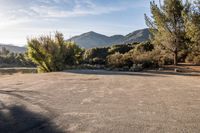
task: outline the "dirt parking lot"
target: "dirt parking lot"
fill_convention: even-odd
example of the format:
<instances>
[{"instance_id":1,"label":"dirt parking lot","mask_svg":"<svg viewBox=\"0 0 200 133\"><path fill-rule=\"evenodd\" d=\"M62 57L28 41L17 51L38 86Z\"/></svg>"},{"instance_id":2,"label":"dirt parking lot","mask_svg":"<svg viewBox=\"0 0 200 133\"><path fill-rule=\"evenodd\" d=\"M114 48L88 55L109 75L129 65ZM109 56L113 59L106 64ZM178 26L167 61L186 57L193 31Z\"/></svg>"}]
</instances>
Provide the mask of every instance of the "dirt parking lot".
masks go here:
<instances>
[{"instance_id":1,"label":"dirt parking lot","mask_svg":"<svg viewBox=\"0 0 200 133\"><path fill-rule=\"evenodd\" d=\"M197 76L179 75L173 74L143 73L116 72L96 71L70 71L66 72L43 74L24 74L0 75L0 133L200 133L200 78Z\"/></svg>"}]
</instances>

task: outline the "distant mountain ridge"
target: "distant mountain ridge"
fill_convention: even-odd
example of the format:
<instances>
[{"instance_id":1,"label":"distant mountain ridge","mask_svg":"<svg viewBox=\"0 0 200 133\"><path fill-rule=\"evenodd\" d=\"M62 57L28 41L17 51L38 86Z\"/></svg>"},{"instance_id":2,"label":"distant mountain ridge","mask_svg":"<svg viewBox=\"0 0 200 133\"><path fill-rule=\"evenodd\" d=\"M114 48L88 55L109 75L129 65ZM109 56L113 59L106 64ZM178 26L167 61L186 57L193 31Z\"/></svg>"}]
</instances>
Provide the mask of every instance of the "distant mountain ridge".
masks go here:
<instances>
[{"instance_id":1,"label":"distant mountain ridge","mask_svg":"<svg viewBox=\"0 0 200 133\"><path fill-rule=\"evenodd\" d=\"M10 51L10 52L19 53L23 53L27 50L26 49L25 47L21 47L8 44L0 44L0 49L1 51L3 47Z\"/></svg>"},{"instance_id":2,"label":"distant mountain ridge","mask_svg":"<svg viewBox=\"0 0 200 133\"><path fill-rule=\"evenodd\" d=\"M82 34L78 36L75 36L69 39L69 40L73 41L79 45L80 47L87 48L102 47L109 46L115 44L124 44L137 42L141 42L148 41L150 38L150 34L149 29L145 28L147 29L143 29L132 32L125 36L121 35L115 35L108 37L110 36L103 35L92 31Z\"/></svg>"},{"instance_id":3,"label":"distant mountain ridge","mask_svg":"<svg viewBox=\"0 0 200 133\"><path fill-rule=\"evenodd\" d=\"M116 35L109 37L92 31L89 32L85 33L78 36L73 37L70 39L68 39L77 43L77 44L84 48L90 48L102 46L106 46L119 42L121 42L124 37L125 36L120 35Z\"/></svg>"},{"instance_id":4,"label":"distant mountain ridge","mask_svg":"<svg viewBox=\"0 0 200 133\"><path fill-rule=\"evenodd\" d=\"M128 36L127 34L123 40L122 44L132 43L137 42L144 42L150 40L151 36L151 34L148 28L145 29L137 30L131 33L128 34Z\"/></svg>"},{"instance_id":5,"label":"distant mountain ridge","mask_svg":"<svg viewBox=\"0 0 200 133\"><path fill-rule=\"evenodd\" d=\"M85 48L103 47L110 46L114 44L125 44L137 42L144 42L149 40L150 38L150 34L149 29L146 28L146 29L137 30L133 32L128 34L125 36L121 35L117 35L109 36L103 35L92 31L82 34L78 36L75 36L67 40L68 42L69 40L73 41L79 45L80 47ZM8 44L0 44L0 50L4 47L10 51L16 53L23 53L27 50L26 49L25 47L21 47Z\"/></svg>"}]
</instances>

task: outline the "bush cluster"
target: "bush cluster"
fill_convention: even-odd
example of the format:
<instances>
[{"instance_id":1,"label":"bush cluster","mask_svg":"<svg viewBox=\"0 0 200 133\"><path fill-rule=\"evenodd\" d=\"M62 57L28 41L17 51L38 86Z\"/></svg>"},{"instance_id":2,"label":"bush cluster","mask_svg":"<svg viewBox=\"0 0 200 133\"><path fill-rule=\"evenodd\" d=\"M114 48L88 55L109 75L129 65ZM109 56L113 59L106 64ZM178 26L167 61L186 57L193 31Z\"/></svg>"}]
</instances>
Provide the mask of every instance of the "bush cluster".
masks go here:
<instances>
[{"instance_id":1,"label":"bush cluster","mask_svg":"<svg viewBox=\"0 0 200 133\"><path fill-rule=\"evenodd\" d=\"M28 40L28 57L36 64L38 68L38 72L49 72L60 71L64 70L66 65L73 65L77 64L81 60L80 58L80 54L82 51L82 49L78 47L75 43L71 42L66 42L64 39L63 34L56 32L54 37L48 36L42 36L39 38L33 38Z\"/></svg>"},{"instance_id":2,"label":"bush cluster","mask_svg":"<svg viewBox=\"0 0 200 133\"><path fill-rule=\"evenodd\" d=\"M2 48L2 50L0 50L0 67L30 67L35 65L28 59L27 59L25 54L23 53L15 53L11 52L5 48Z\"/></svg>"},{"instance_id":3,"label":"bush cluster","mask_svg":"<svg viewBox=\"0 0 200 133\"><path fill-rule=\"evenodd\" d=\"M116 53L109 56L108 56L107 60L108 66L111 66L113 68L121 68L125 67L132 68L138 66L139 66L143 69L148 68L156 68L160 66L168 64L172 64L173 63L173 59L168 56L167 56L160 51L159 50L147 51L145 52L137 51L137 49L134 49L124 54Z\"/></svg>"},{"instance_id":4,"label":"bush cluster","mask_svg":"<svg viewBox=\"0 0 200 133\"><path fill-rule=\"evenodd\" d=\"M35 63L38 67L38 72L45 72L60 71L66 69L100 69L117 70L136 71L140 71L147 68L157 68L164 65L170 65L174 63L173 59L173 55L169 52L159 47L155 47L151 42L138 43L119 45L115 45L108 47L99 48L83 49L79 48L76 44L72 42L68 42L64 41L63 35L60 33L56 33L54 38L47 36L43 36L39 38L35 38L28 40L28 56L31 61ZM200 55L188 54L187 51L184 51L179 53L180 60L185 60L185 57L188 62L192 62L196 64L200 64Z\"/></svg>"}]
</instances>

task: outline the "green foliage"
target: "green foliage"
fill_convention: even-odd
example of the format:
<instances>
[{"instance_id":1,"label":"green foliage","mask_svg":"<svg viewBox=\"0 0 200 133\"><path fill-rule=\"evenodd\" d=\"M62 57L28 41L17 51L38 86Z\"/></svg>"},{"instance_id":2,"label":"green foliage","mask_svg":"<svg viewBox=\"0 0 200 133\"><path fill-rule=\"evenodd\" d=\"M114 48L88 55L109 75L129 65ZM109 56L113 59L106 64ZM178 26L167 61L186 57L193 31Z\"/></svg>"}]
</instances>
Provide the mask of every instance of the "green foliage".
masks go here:
<instances>
[{"instance_id":1,"label":"green foliage","mask_svg":"<svg viewBox=\"0 0 200 133\"><path fill-rule=\"evenodd\" d=\"M145 52L152 51L154 49L154 45L153 44L149 42L144 42L146 43L141 43L137 45L136 44L135 50L141 52Z\"/></svg>"},{"instance_id":2,"label":"green foliage","mask_svg":"<svg viewBox=\"0 0 200 133\"><path fill-rule=\"evenodd\" d=\"M140 64L145 68L152 66L154 64L153 61L151 54L151 52L154 48L153 44L149 43L151 42L148 42L144 43L140 43L136 45L135 43L133 48L123 54L117 53L110 56L109 56L108 60L108 64L117 67L121 67L126 66L130 68L131 67L135 64L137 65Z\"/></svg>"},{"instance_id":3,"label":"green foliage","mask_svg":"<svg viewBox=\"0 0 200 133\"><path fill-rule=\"evenodd\" d=\"M146 16L145 15L147 25L152 29L153 37L154 35L153 42L154 44L159 45L163 48L163 50L171 52L174 56L174 63L176 66L178 59L178 53L181 49L185 47L185 30L184 19L182 14L184 11L186 15L188 13L187 11L189 4L190 3L186 2L185 5L182 0L164 0L164 4L159 7L155 2L151 2L151 12L153 16L153 20L152 20Z\"/></svg>"},{"instance_id":4,"label":"green foliage","mask_svg":"<svg viewBox=\"0 0 200 133\"><path fill-rule=\"evenodd\" d=\"M188 47L189 51L189 54L186 60L188 62L194 63L196 64L200 64L199 62L200 62L199 58L200 54L200 0L197 0L193 6L192 5L190 9L189 10L189 14L184 14L185 16L185 23L187 36L190 40L190 44L191 44L189 48Z\"/></svg>"},{"instance_id":5,"label":"green foliage","mask_svg":"<svg viewBox=\"0 0 200 133\"><path fill-rule=\"evenodd\" d=\"M109 60L107 60L109 55L112 55L116 53L124 54L128 52L134 48L138 43L132 43L134 44L114 45L110 47L98 48L94 48L85 50L84 55L83 54L84 63L90 64L92 65L96 64L103 65L111 64L107 62ZM111 56L111 57L108 58L115 58Z\"/></svg>"},{"instance_id":6,"label":"green foliage","mask_svg":"<svg viewBox=\"0 0 200 133\"><path fill-rule=\"evenodd\" d=\"M135 48L124 54L118 53L113 54L108 56L107 59L108 66L114 68L122 68L127 67L130 69L134 68L132 67L135 66L140 66L143 68L141 69L148 68L155 68L164 65L168 65L173 63L173 59L172 56L164 51L157 49L153 49L152 45L149 44L151 43L143 43L136 45ZM148 47L145 47L146 46ZM149 47L150 46L152 47Z\"/></svg>"},{"instance_id":7,"label":"green foliage","mask_svg":"<svg viewBox=\"0 0 200 133\"><path fill-rule=\"evenodd\" d=\"M131 50L135 47L135 45L139 44L137 43L132 43L134 44L119 45L114 45L110 47L108 51L110 53L108 54L113 54L117 52L118 52L122 54L123 54L130 51Z\"/></svg>"},{"instance_id":8,"label":"green foliage","mask_svg":"<svg viewBox=\"0 0 200 133\"><path fill-rule=\"evenodd\" d=\"M73 43L71 42L65 42L62 34L58 32L56 32L54 37L48 36L42 36L38 38L33 38L28 40L28 56L38 67L38 71L41 72L47 72L60 71L64 69L66 64L73 64L77 63L76 59L78 58L78 55L80 51L80 48Z\"/></svg>"},{"instance_id":9,"label":"green foliage","mask_svg":"<svg viewBox=\"0 0 200 133\"><path fill-rule=\"evenodd\" d=\"M118 51L117 53L115 53L111 55L110 54L107 58L107 63L110 67L117 68L123 67L125 65L124 56L124 55L119 53Z\"/></svg>"},{"instance_id":10,"label":"green foliage","mask_svg":"<svg viewBox=\"0 0 200 133\"><path fill-rule=\"evenodd\" d=\"M108 48L91 48L93 49L89 49L85 50L84 54L83 55L84 63L93 64L93 65L96 64L105 64L107 55L108 55Z\"/></svg>"},{"instance_id":11,"label":"green foliage","mask_svg":"<svg viewBox=\"0 0 200 133\"><path fill-rule=\"evenodd\" d=\"M70 65L75 65L80 64L81 60L82 62L82 58L83 48L82 50L79 46L72 42L66 42L66 49L65 54L66 54L64 58L65 58L65 64Z\"/></svg>"},{"instance_id":12,"label":"green foliage","mask_svg":"<svg viewBox=\"0 0 200 133\"><path fill-rule=\"evenodd\" d=\"M191 63L198 65L200 65L200 55L189 54L186 59L186 62Z\"/></svg>"},{"instance_id":13,"label":"green foliage","mask_svg":"<svg viewBox=\"0 0 200 133\"><path fill-rule=\"evenodd\" d=\"M2 48L2 50L0 52L0 67L27 67L34 66L34 65L31 61L27 59L25 54L19 53L13 53L6 49L7 48Z\"/></svg>"}]
</instances>

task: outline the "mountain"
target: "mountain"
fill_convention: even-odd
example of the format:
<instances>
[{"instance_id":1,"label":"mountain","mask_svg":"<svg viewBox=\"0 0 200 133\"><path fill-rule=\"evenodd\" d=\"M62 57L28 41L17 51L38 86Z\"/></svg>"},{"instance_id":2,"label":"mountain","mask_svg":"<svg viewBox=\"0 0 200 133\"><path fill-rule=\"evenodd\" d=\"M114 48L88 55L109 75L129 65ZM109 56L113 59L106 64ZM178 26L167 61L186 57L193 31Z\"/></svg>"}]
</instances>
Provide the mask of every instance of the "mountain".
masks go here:
<instances>
[{"instance_id":1,"label":"mountain","mask_svg":"<svg viewBox=\"0 0 200 133\"><path fill-rule=\"evenodd\" d=\"M0 50L4 47L5 48L11 52L18 53L23 53L27 50L25 49L27 48L23 47L16 46L4 44L0 44Z\"/></svg>"},{"instance_id":2,"label":"mountain","mask_svg":"<svg viewBox=\"0 0 200 133\"><path fill-rule=\"evenodd\" d=\"M102 47L109 46L115 44L124 44L138 42L143 42L149 40L150 36L150 33L148 29L141 29L143 30L138 30L131 33L125 36L121 35L107 36L97 33L93 32L93 31L82 34L78 36L73 37L68 40L73 41L79 45L80 47L87 48Z\"/></svg>"},{"instance_id":3,"label":"mountain","mask_svg":"<svg viewBox=\"0 0 200 133\"><path fill-rule=\"evenodd\" d=\"M150 33L149 29L141 29L143 30L138 30L128 34L128 36L127 34L123 40L122 44L124 44L136 42L144 42L149 40L150 38Z\"/></svg>"},{"instance_id":4,"label":"mountain","mask_svg":"<svg viewBox=\"0 0 200 133\"><path fill-rule=\"evenodd\" d=\"M73 37L70 39L69 40L76 42L78 45L84 48L88 48L99 47L108 46L115 43L120 42L123 40L124 36L120 35L116 35L109 37L92 31L90 32L89 32L82 34L78 36Z\"/></svg>"},{"instance_id":5,"label":"mountain","mask_svg":"<svg viewBox=\"0 0 200 133\"><path fill-rule=\"evenodd\" d=\"M98 33L93 32L93 31L82 34L78 36L73 37L67 41L69 41L70 40L75 42L81 47L86 48L103 47L110 46L114 44L124 44L138 42L142 42L146 41L150 39L150 33L148 29L141 29L128 34L128 35L125 36L121 35L106 36ZM26 49L25 47L21 47L12 45L0 44L0 50L4 47L10 51L16 53L23 53L27 50Z\"/></svg>"}]
</instances>

